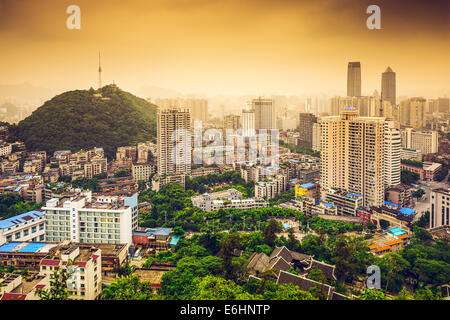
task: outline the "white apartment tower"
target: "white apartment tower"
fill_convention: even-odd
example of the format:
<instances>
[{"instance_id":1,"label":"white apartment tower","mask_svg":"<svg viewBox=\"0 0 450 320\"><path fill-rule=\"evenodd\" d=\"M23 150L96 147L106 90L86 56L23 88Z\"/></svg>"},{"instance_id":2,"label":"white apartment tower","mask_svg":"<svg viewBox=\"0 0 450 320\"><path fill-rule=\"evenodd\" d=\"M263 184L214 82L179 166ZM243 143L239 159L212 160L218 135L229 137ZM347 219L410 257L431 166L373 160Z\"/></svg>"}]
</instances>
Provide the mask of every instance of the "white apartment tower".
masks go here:
<instances>
[{"instance_id":1,"label":"white apartment tower","mask_svg":"<svg viewBox=\"0 0 450 320\"><path fill-rule=\"evenodd\" d=\"M401 148L401 139L400 130L395 127L395 121L386 121L385 140L384 155L385 169L384 174L385 182L385 187L396 185L401 183Z\"/></svg>"}]
</instances>

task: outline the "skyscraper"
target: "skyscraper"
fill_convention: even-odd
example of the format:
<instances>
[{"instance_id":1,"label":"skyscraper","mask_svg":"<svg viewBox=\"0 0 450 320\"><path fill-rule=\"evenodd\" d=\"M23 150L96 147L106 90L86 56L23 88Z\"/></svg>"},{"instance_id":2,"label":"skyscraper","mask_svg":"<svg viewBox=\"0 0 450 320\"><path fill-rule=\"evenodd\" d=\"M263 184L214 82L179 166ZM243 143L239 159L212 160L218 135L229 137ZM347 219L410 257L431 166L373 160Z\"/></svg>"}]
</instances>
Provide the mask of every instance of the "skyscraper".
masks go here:
<instances>
[{"instance_id":1,"label":"skyscraper","mask_svg":"<svg viewBox=\"0 0 450 320\"><path fill-rule=\"evenodd\" d=\"M384 161L385 165L384 170L384 177L385 187L392 186L400 184L401 180L401 157L400 155L402 147L401 144L401 136L400 131L395 125L395 121L386 121L385 136Z\"/></svg>"},{"instance_id":2,"label":"skyscraper","mask_svg":"<svg viewBox=\"0 0 450 320\"><path fill-rule=\"evenodd\" d=\"M389 66L383 74L382 72L382 76L381 91L383 100L389 101L393 107L394 106L396 105L396 74Z\"/></svg>"},{"instance_id":3,"label":"skyscraper","mask_svg":"<svg viewBox=\"0 0 450 320\"><path fill-rule=\"evenodd\" d=\"M347 85L347 96L351 97L356 96L361 96L361 67L360 62L349 62L348 64Z\"/></svg>"},{"instance_id":4,"label":"skyscraper","mask_svg":"<svg viewBox=\"0 0 450 320\"><path fill-rule=\"evenodd\" d=\"M350 193L363 196L363 206L381 206L384 201L384 186L383 182L384 164L384 144L385 122L384 118L378 117L359 117L356 108L348 107L342 111L340 116L323 117L319 121L321 128L321 186L322 198L325 198L329 189L342 189Z\"/></svg>"},{"instance_id":5,"label":"skyscraper","mask_svg":"<svg viewBox=\"0 0 450 320\"><path fill-rule=\"evenodd\" d=\"M242 110L241 122L242 128L242 134L245 136L254 136L255 134L255 114L254 110Z\"/></svg>"},{"instance_id":6,"label":"skyscraper","mask_svg":"<svg viewBox=\"0 0 450 320\"><path fill-rule=\"evenodd\" d=\"M191 138L190 134L191 126L191 119L189 110L173 107L168 109L159 109L157 116L157 155L158 173L161 177L163 175L182 174L189 174L191 171Z\"/></svg>"},{"instance_id":7,"label":"skyscraper","mask_svg":"<svg viewBox=\"0 0 450 320\"><path fill-rule=\"evenodd\" d=\"M300 135L299 141L299 145L304 147L308 147L310 148L312 147L313 137L313 124L317 122L317 117L311 113L300 113L299 116L299 137Z\"/></svg>"},{"instance_id":8,"label":"skyscraper","mask_svg":"<svg viewBox=\"0 0 450 320\"><path fill-rule=\"evenodd\" d=\"M264 129L276 129L276 117L275 108L273 104L273 99L264 99L260 97L257 99L252 99L252 109L255 110L255 130Z\"/></svg>"}]
</instances>

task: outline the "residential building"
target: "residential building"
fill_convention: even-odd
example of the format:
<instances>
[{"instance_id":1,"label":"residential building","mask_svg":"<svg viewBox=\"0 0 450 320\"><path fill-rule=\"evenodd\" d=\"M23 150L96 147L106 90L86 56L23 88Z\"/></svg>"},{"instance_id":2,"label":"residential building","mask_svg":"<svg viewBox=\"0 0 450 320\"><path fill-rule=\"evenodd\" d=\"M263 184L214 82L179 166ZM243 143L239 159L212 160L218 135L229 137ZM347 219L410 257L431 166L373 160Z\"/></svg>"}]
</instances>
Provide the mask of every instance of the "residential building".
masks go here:
<instances>
[{"instance_id":1,"label":"residential building","mask_svg":"<svg viewBox=\"0 0 450 320\"><path fill-rule=\"evenodd\" d=\"M400 130L395 127L394 121L386 121L385 135L384 158L384 183L385 187L387 187L400 184L401 180L401 172L400 168L401 154L401 139Z\"/></svg>"},{"instance_id":2,"label":"residential building","mask_svg":"<svg viewBox=\"0 0 450 320\"><path fill-rule=\"evenodd\" d=\"M438 133L435 131L423 131L413 130L413 128L407 128L402 130L401 134L402 140L402 148L408 148L419 149L422 155L433 153L437 153L439 144L438 143Z\"/></svg>"},{"instance_id":3,"label":"residential building","mask_svg":"<svg viewBox=\"0 0 450 320\"><path fill-rule=\"evenodd\" d=\"M416 97L405 100L400 102L400 121L401 125L416 128L416 129L425 127L426 123L425 122L424 113L426 102L424 98L420 97Z\"/></svg>"},{"instance_id":4,"label":"residential building","mask_svg":"<svg viewBox=\"0 0 450 320\"><path fill-rule=\"evenodd\" d=\"M223 128L225 129L229 129L236 130L241 128L241 124L240 117L239 115L227 115L224 117L223 124Z\"/></svg>"},{"instance_id":5,"label":"residential building","mask_svg":"<svg viewBox=\"0 0 450 320\"><path fill-rule=\"evenodd\" d=\"M340 215L349 215L356 216L357 209L363 205L363 198L361 194L353 193L348 193L341 190L329 189L326 193L325 198L327 202L332 204L337 207L337 213Z\"/></svg>"},{"instance_id":6,"label":"residential building","mask_svg":"<svg viewBox=\"0 0 450 320\"><path fill-rule=\"evenodd\" d=\"M45 217L44 212L35 210L25 213L6 219L0 221L0 245L1 245L7 242L18 241L25 241L36 242L45 240Z\"/></svg>"},{"instance_id":7,"label":"residential building","mask_svg":"<svg viewBox=\"0 0 450 320\"><path fill-rule=\"evenodd\" d=\"M172 108L168 109L158 110L157 119L157 156L158 174L160 175L189 174L191 170L191 138L190 133L191 127L189 110L183 110L176 108Z\"/></svg>"},{"instance_id":8,"label":"residential building","mask_svg":"<svg viewBox=\"0 0 450 320\"><path fill-rule=\"evenodd\" d=\"M273 177L268 177L267 181L260 181L255 184L255 198L260 199L264 198L266 199L270 199L278 195L283 192L287 190L287 180L286 176L282 175L277 175Z\"/></svg>"},{"instance_id":9,"label":"residential building","mask_svg":"<svg viewBox=\"0 0 450 320\"><path fill-rule=\"evenodd\" d=\"M90 191L73 196L65 196L48 200L42 210L45 210L46 224L46 241L57 242L68 240L72 242L95 243L124 244L131 245L132 241L132 230L136 229L138 225L138 212L137 193L127 197L111 196L101 196L93 197Z\"/></svg>"},{"instance_id":10,"label":"residential building","mask_svg":"<svg viewBox=\"0 0 450 320\"><path fill-rule=\"evenodd\" d=\"M247 137L250 136L254 136L255 134L255 111L253 110L242 110L241 118L242 132L243 136Z\"/></svg>"},{"instance_id":11,"label":"residential building","mask_svg":"<svg viewBox=\"0 0 450 320\"><path fill-rule=\"evenodd\" d=\"M346 190L352 194L362 194L364 206L379 206L383 204L384 200L384 149L385 119L380 117L360 117L357 110L352 107L346 107L339 116L322 117L319 121L321 128L321 176L322 198L326 198L326 192L330 189L339 189Z\"/></svg>"},{"instance_id":12,"label":"residential building","mask_svg":"<svg viewBox=\"0 0 450 320\"><path fill-rule=\"evenodd\" d=\"M135 181L145 181L145 182L149 181L150 176L156 172L156 167L153 165L149 163L138 163L132 165L132 175Z\"/></svg>"},{"instance_id":13,"label":"residential building","mask_svg":"<svg viewBox=\"0 0 450 320\"><path fill-rule=\"evenodd\" d=\"M313 125L318 122L317 121L317 117L314 115L310 113L300 113L299 116L299 126L298 126L300 138L299 139L298 145L301 146L305 147L312 148L313 142Z\"/></svg>"}]
</instances>

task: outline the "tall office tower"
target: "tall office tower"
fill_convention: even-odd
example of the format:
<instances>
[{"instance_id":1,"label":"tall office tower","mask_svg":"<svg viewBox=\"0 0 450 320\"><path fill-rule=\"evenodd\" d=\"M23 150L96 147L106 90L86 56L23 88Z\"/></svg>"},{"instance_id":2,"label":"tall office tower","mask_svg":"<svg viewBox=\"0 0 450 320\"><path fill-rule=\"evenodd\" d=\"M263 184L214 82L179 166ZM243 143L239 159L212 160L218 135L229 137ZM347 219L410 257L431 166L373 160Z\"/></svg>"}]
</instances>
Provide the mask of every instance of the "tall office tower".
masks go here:
<instances>
[{"instance_id":1,"label":"tall office tower","mask_svg":"<svg viewBox=\"0 0 450 320\"><path fill-rule=\"evenodd\" d=\"M450 98L438 98L438 112L443 113L448 113L450 110L449 111L450 103Z\"/></svg>"},{"instance_id":2,"label":"tall office tower","mask_svg":"<svg viewBox=\"0 0 450 320\"><path fill-rule=\"evenodd\" d=\"M313 137L313 124L317 122L317 118L314 114L310 113L300 113L299 116L299 137L300 135L299 141L299 145L304 147L308 147L310 148L312 147Z\"/></svg>"},{"instance_id":3,"label":"tall office tower","mask_svg":"<svg viewBox=\"0 0 450 320\"><path fill-rule=\"evenodd\" d=\"M158 110L157 119L157 162L159 175L188 174L191 172L191 138L190 134L191 128L191 119L189 110L173 107L168 109Z\"/></svg>"},{"instance_id":4,"label":"tall office tower","mask_svg":"<svg viewBox=\"0 0 450 320\"><path fill-rule=\"evenodd\" d=\"M322 117L318 120L321 127L321 192L324 200L329 189L343 189L350 193L360 194L363 198L363 205L368 207L373 206L381 206L384 202L384 185L383 181L384 157L384 144L385 122L384 118L378 117L360 117L357 110L352 107L346 107L339 116Z\"/></svg>"},{"instance_id":5,"label":"tall office tower","mask_svg":"<svg viewBox=\"0 0 450 320\"><path fill-rule=\"evenodd\" d=\"M424 113L426 102L424 98L420 97L411 98L406 100L401 101L400 108L400 123L404 126L408 126L416 128L420 128L425 127Z\"/></svg>"},{"instance_id":6,"label":"tall office tower","mask_svg":"<svg viewBox=\"0 0 450 320\"><path fill-rule=\"evenodd\" d=\"M347 85L347 96L351 97L356 96L361 96L361 67L360 62L349 62L348 64Z\"/></svg>"},{"instance_id":7,"label":"tall office tower","mask_svg":"<svg viewBox=\"0 0 450 320\"><path fill-rule=\"evenodd\" d=\"M231 129L236 130L240 128L241 128L240 122L241 124L240 118L242 118L238 115L228 115L224 117L223 124L223 128L226 129Z\"/></svg>"},{"instance_id":8,"label":"tall office tower","mask_svg":"<svg viewBox=\"0 0 450 320\"><path fill-rule=\"evenodd\" d=\"M438 189L432 189L430 197L430 205L431 209L430 216L430 228L434 228L442 226L450 226L450 204L449 206L450 193L449 189L440 188Z\"/></svg>"},{"instance_id":9,"label":"tall office tower","mask_svg":"<svg viewBox=\"0 0 450 320\"><path fill-rule=\"evenodd\" d=\"M400 157L402 147L401 146L401 138L400 131L395 125L395 121L386 121L385 136L384 158L385 168L384 178L385 187L387 187L395 185L400 184L401 180L401 155Z\"/></svg>"},{"instance_id":10,"label":"tall office tower","mask_svg":"<svg viewBox=\"0 0 450 320\"><path fill-rule=\"evenodd\" d=\"M275 110L272 99L264 99L260 97L257 99L252 99L252 109L255 110L255 130L264 129L276 129L276 115Z\"/></svg>"},{"instance_id":11,"label":"tall office tower","mask_svg":"<svg viewBox=\"0 0 450 320\"><path fill-rule=\"evenodd\" d=\"M411 128L407 128L401 131L401 142L403 148L415 149L419 149L422 155L423 154L437 153L439 145L438 142L438 135L437 131L416 131Z\"/></svg>"},{"instance_id":12,"label":"tall office tower","mask_svg":"<svg viewBox=\"0 0 450 320\"><path fill-rule=\"evenodd\" d=\"M382 76L381 91L383 100L389 101L393 107L394 106L396 105L396 74L389 66L383 74L382 72Z\"/></svg>"},{"instance_id":13,"label":"tall office tower","mask_svg":"<svg viewBox=\"0 0 450 320\"><path fill-rule=\"evenodd\" d=\"M254 136L255 134L255 111L253 110L242 110L241 120L242 130L242 134L245 136Z\"/></svg>"}]
</instances>

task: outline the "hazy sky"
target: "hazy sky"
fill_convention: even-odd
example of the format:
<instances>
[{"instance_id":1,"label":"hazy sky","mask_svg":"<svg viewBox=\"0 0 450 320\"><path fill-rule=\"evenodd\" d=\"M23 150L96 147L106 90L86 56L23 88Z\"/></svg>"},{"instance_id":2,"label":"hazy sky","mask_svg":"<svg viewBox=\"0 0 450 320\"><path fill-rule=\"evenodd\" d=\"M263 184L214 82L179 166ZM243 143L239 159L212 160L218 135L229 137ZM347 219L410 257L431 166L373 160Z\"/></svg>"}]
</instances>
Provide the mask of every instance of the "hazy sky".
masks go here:
<instances>
[{"instance_id":1,"label":"hazy sky","mask_svg":"<svg viewBox=\"0 0 450 320\"><path fill-rule=\"evenodd\" d=\"M115 82L122 88L135 92L145 85L152 85L179 90L184 93L225 94L311 94L320 93L345 95L347 65L348 61L360 61L362 66L362 94L370 94L376 89L380 91L381 74L389 65L397 74L397 95L433 97L450 93L450 29L448 1L305 0L69 0L0 0L0 85L26 82L45 87L71 89L97 87L98 52L102 51L103 83ZM75 3L81 7L81 30L67 30L66 25L66 7ZM367 30L366 25L366 7L375 3L381 7L381 30Z\"/></svg>"}]
</instances>

